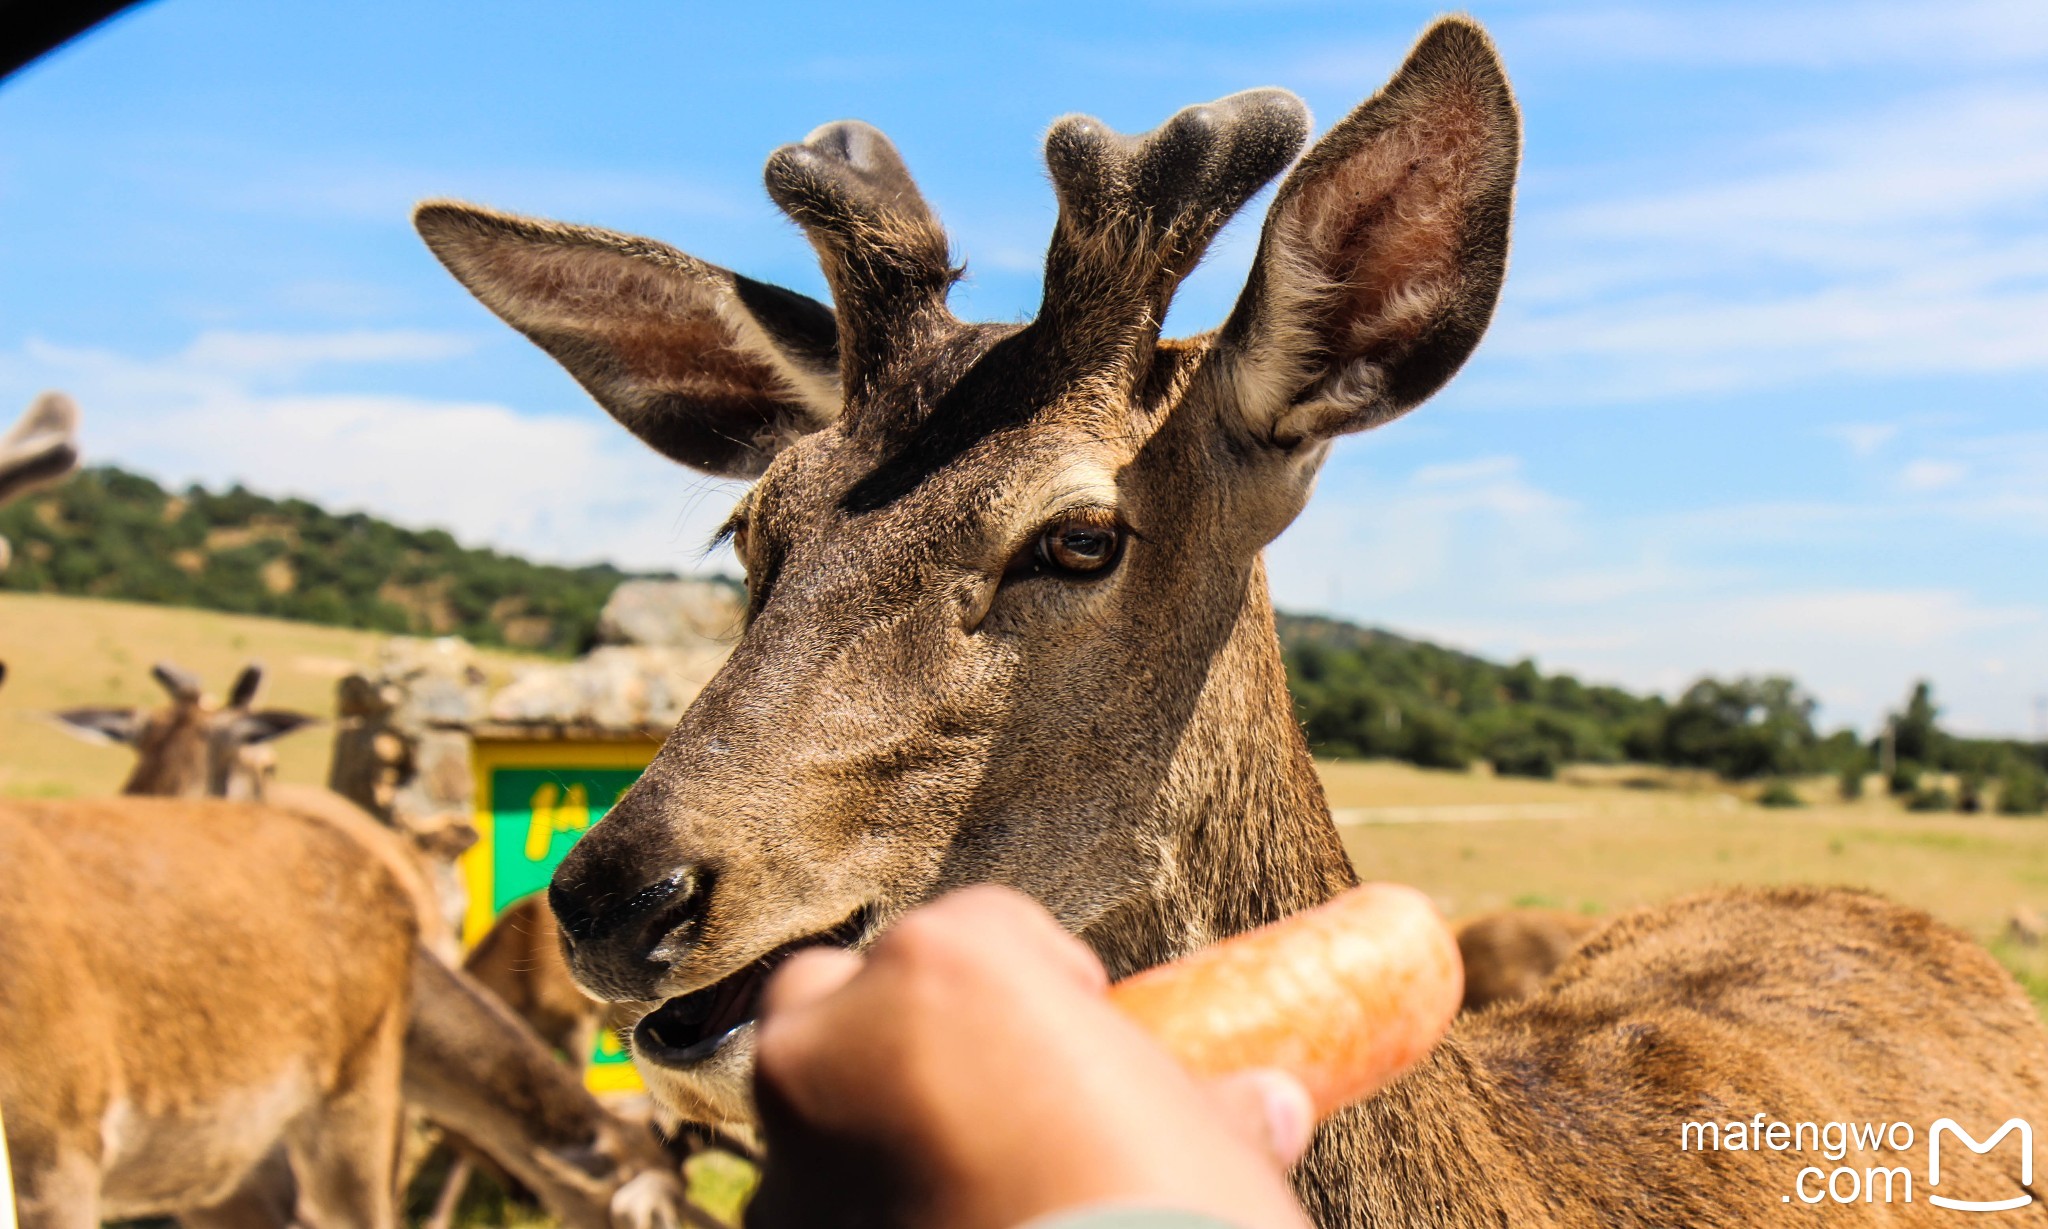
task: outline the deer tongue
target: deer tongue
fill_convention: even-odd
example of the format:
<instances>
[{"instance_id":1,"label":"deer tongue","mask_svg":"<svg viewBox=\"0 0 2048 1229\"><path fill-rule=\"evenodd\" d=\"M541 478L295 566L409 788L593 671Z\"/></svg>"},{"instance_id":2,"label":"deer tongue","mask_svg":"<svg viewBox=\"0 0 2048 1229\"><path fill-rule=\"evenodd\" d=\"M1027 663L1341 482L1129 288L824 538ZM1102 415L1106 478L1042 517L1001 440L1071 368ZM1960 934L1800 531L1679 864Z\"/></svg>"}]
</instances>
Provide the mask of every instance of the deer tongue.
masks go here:
<instances>
[{"instance_id":1,"label":"deer tongue","mask_svg":"<svg viewBox=\"0 0 2048 1229\"><path fill-rule=\"evenodd\" d=\"M862 937L868 925L869 911L862 908L832 930L799 939L775 949L722 980L667 1001L642 1018L632 1034L635 1055L662 1066L686 1067L711 1057L731 1034L752 1020L757 1013L761 992L769 975L792 954L808 946L850 946Z\"/></svg>"}]
</instances>

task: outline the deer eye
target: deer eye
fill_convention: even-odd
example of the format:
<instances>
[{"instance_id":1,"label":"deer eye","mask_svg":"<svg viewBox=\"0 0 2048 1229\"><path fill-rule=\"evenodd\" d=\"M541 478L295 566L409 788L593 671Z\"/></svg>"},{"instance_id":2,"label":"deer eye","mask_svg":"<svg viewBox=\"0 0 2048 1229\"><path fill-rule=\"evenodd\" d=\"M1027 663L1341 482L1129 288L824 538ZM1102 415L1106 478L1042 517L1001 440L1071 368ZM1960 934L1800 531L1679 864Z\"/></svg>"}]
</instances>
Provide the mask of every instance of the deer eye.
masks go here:
<instances>
[{"instance_id":1,"label":"deer eye","mask_svg":"<svg viewBox=\"0 0 2048 1229\"><path fill-rule=\"evenodd\" d=\"M1124 531L1113 521L1099 514L1094 516L1070 516L1055 522L1041 532L1033 548L1038 571L1073 577L1094 577L1107 573L1119 560L1124 540Z\"/></svg>"}]
</instances>

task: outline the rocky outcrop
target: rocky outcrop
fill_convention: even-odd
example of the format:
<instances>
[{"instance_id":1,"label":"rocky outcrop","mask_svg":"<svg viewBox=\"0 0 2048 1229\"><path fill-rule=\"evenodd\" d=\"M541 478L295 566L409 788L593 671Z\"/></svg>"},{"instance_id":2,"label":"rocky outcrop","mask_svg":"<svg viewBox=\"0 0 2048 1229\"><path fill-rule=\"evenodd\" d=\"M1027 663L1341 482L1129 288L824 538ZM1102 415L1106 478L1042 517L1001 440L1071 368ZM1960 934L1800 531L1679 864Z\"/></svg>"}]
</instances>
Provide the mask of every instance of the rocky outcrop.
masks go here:
<instances>
[{"instance_id":1,"label":"rocky outcrop","mask_svg":"<svg viewBox=\"0 0 2048 1229\"><path fill-rule=\"evenodd\" d=\"M690 648L729 643L738 637L744 615L744 593L735 583L714 580L635 580L622 583L611 594L595 627L596 644Z\"/></svg>"}]
</instances>

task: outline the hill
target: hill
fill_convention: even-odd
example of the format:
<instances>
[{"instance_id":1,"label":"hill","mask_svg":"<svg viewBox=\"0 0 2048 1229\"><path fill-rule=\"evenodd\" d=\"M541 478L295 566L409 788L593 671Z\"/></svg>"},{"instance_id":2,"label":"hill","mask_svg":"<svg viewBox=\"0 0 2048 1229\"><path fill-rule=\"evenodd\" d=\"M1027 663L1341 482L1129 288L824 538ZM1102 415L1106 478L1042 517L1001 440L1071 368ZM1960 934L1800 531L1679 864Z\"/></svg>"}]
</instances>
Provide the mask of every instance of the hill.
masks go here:
<instances>
[{"instance_id":1,"label":"hill","mask_svg":"<svg viewBox=\"0 0 2048 1229\"><path fill-rule=\"evenodd\" d=\"M97 467L37 496L0 508L0 535L14 542L16 560L0 577L0 590L86 596L266 616L383 632L461 636L477 644L567 654L585 647L605 598L628 573L607 564L573 568L539 564L487 549L464 547L445 531L405 529L364 513L332 513L306 500L272 498L243 489L167 491L151 479L112 467Z\"/></svg>"},{"instance_id":2,"label":"hill","mask_svg":"<svg viewBox=\"0 0 2048 1229\"><path fill-rule=\"evenodd\" d=\"M16 543L16 563L0 575L0 590L101 598L263 616L379 632L459 635L478 645L563 655L586 648L605 598L630 574L612 566L560 567L462 545L444 531L407 529L363 513L334 514L306 500L273 498L243 489L168 491L146 477L105 466L0 510L0 534ZM1312 746L1324 757L1401 759L1424 767L1457 768L1482 760L1502 774L1550 778L1564 764L1632 761L1698 769L1739 780L1831 773L1856 783L1881 762L1877 749L1846 730L1822 737L1813 724L1814 703L1791 678L1702 679L1675 699L1585 683L1567 673L1545 674L1530 660L1505 665L1413 638L1323 617L1280 615L1279 630L1297 711ZM2048 805L2048 745L1956 739L1939 730L1931 692L1923 684L1896 715L1896 793L1922 796L1929 808L2011 805L2028 814Z\"/></svg>"}]
</instances>

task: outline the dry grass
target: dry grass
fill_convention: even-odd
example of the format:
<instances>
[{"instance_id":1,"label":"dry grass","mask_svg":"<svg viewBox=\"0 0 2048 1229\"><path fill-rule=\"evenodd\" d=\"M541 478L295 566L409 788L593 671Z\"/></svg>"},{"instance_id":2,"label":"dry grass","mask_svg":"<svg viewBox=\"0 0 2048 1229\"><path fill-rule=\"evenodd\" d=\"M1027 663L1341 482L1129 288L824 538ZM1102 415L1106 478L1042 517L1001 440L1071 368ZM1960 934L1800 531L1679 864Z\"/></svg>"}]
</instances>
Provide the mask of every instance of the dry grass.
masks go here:
<instances>
[{"instance_id":1,"label":"dry grass","mask_svg":"<svg viewBox=\"0 0 2048 1229\"><path fill-rule=\"evenodd\" d=\"M1364 875L1421 885L1452 917L1517 905L1543 905L1603 914L1717 885L1810 882L1862 885L1927 909L1987 942L2040 1001L2048 1001L2048 948L2021 946L2000 933L2014 908L2024 904L2048 914L2048 822L1986 817L1909 815L1887 798L1836 802L1832 780L1802 783L1807 808L1769 811L1752 803L1750 792L1656 769L1575 769L1553 782L1423 770L1400 764L1343 762L1319 766L1348 849ZM58 597L0 594L0 656L11 672L0 692L0 794L53 796L113 792L128 767L127 754L67 737L41 716L53 708L87 704L155 705L163 698L146 673L152 660L171 658L221 689L246 660L261 659L269 670L264 703L331 716L335 682L350 669L373 661L380 634L181 609ZM715 1156L692 1166L692 1194L731 1223L752 1180L749 1166ZM279 744L283 778L312 784L324 780L329 741L316 731ZM495 1206L481 1193L464 1206L463 1225L522 1226L551 1223L524 1206ZM503 678L524 659L489 653L485 669Z\"/></svg>"},{"instance_id":2,"label":"dry grass","mask_svg":"<svg viewBox=\"0 0 2048 1229\"><path fill-rule=\"evenodd\" d=\"M1851 805L1833 801L1833 782L1803 784L1808 808L1769 811L1710 781L1652 769L1575 768L1561 782L1500 778L1376 763L1324 763L1322 773L1350 849L1364 874L1423 885L1453 916L1523 903L1608 912L1721 883L1827 882L1865 885L1926 908L1987 940L1995 938L2014 906L2025 903L2048 914L2048 823L2003 818L1911 815L1876 795ZM221 689L245 661L258 658L268 669L264 703L331 716L335 683L348 669L373 661L381 634L176 608L38 595L0 594L0 656L11 672L0 692L0 796L111 793L129 767L126 753L70 738L42 716L51 709L82 704L155 705L163 699L147 671L155 659L171 658ZM325 775L329 741L318 729L280 742L281 773L287 781L320 782ZM526 658L487 653L485 667L502 678Z\"/></svg>"},{"instance_id":3,"label":"dry grass","mask_svg":"<svg viewBox=\"0 0 2048 1229\"><path fill-rule=\"evenodd\" d=\"M124 749L89 744L65 733L45 717L50 710L84 705L155 706L164 703L164 694L148 675L151 663L166 658L198 674L215 694L225 689L244 663L259 659L267 669L261 704L332 717L336 682L351 669L372 662L383 634L179 608L43 595L0 593L0 660L8 664L8 678L0 690L0 796L70 796L116 792L131 764ZM330 739L318 727L278 742L280 779L311 784L325 783ZM508 654L484 654L485 670L504 676L523 659Z\"/></svg>"},{"instance_id":4,"label":"dry grass","mask_svg":"<svg viewBox=\"0 0 2048 1229\"><path fill-rule=\"evenodd\" d=\"M2048 910L2048 821L1984 816L1908 814L1890 799L1871 796L1852 804L1833 800L1833 782L1807 783L1800 791L1812 804L1798 809L1765 809L1724 788L1631 788L1587 775L1588 783L1525 781L1422 770L1391 763L1326 763L1321 768L1350 853L1364 876L1421 885L1452 917L1517 905L1539 905L1603 914L1719 885L1803 882L1863 886L1927 910L1989 943L2040 998L2048 996L2048 951L2005 941L2000 936L2015 906Z\"/></svg>"}]
</instances>

